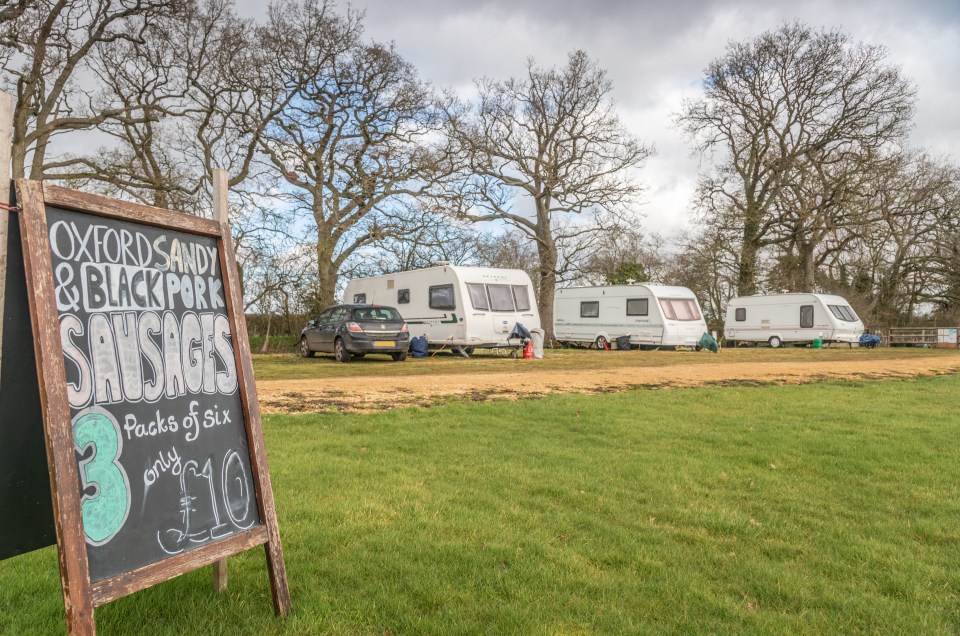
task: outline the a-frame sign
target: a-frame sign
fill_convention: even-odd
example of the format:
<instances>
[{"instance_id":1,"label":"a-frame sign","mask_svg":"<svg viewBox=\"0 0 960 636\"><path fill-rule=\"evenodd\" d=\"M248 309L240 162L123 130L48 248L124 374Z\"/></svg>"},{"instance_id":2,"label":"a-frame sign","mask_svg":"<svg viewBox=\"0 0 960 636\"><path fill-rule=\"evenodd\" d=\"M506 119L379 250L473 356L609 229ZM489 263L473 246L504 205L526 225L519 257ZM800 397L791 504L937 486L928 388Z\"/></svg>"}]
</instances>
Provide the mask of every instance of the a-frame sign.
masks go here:
<instances>
[{"instance_id":1,"label":"a-frame sign","mask_svg":"<svg viewBox=\"0 0 960 636\"><path fill-rule=\"evenodd\" d=\"M233 245L227 224L83 193L29 180L16 180L16 192L51 495L68 629L71 634L93 634L95 607L256 546L264 545L275 610L284 616L291 608L262 432Z\"/></svg>"}]
</instances>

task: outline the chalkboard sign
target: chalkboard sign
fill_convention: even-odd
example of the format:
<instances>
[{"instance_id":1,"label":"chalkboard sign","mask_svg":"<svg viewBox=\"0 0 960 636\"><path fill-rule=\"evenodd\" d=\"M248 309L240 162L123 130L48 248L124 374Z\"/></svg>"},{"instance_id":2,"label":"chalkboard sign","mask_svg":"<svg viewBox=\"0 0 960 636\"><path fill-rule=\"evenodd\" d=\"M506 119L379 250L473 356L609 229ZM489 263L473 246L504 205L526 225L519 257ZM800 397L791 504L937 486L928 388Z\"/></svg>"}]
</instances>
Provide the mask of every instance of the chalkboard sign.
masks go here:
<instances>
[{"instance_id":1,"label":"chalkboard sign","mask_svg":"<svg viewBox=\"0 0 960 636\"><path fill-rule=\"evenodd\" d=\"M287 613L289 600L264 447L232 244L227 225L24 180L16 181L43 416L48 443L50 475L68 621L71 631L93 633L92 607L257 545L265 544L276 612Z\"/></svg>"},{"instance_id":2,"label":"chalkboard sign","mask_svg":"<svg viewBox=\"0 0 960 636\"><path fill-rule=\"evenodd\" d=\"M61 341L81 486L81 505L91 580L96 581L135 569L262 524L254 495L230 321L226 307L216 239L48 207L46 211Z\"/></svg>"},{"instance_id":3,"label":"chalkboard sign","mask_svg":"<svg viewBox=\"0 0 960 636\"><path fill-rule=\"evenodd\" d=\"M0 525L0 560L56 543L39 392L33 346L25 276L17 214L7 216L8 228L5 256L7 260L3 314L2 363L0 367L0 508L6 521Z\"/></svg>"}]
</instances>

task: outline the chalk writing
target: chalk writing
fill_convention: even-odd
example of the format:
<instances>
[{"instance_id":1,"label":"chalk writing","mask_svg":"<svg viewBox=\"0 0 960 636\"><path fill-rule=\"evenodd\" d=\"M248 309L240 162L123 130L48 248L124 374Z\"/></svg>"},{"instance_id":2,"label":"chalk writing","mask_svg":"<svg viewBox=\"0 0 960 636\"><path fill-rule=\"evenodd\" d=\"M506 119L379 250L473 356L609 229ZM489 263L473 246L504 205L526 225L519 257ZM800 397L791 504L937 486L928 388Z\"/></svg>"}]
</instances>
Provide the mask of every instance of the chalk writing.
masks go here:
<instances>
[{"instance_id":1,"label":"chalk writing","mask_svg":"<svg viewBox=\"0 0 960 636\"><path fill-rule=\"evenodd\" d=\"M180 500L181 523L177 526L157 531L158 544L164 552L171 555L181 553L189 543L203 543L229 534L233 528L244 529L251 527L255 521L250 518L253 503L250 492L246 485L247 477L240 455L232 448L227 454L221 468L220 493L229 521L221 520L212 460L208 459L200 470L197 461L186 462L180 475Z\"/></svg>"},{"instance_id":2,"label":"chalk writing","mask_svg":"<svg viewBox=\"0 0 960 636\"><path fill-rule=\"evenodd\" d=\"M122 451L122 441L119 425L108 412L94 408L76 417L73 422L73 433L76 450L84 457L79 466L81 479L83 524L87 542L93 545L105 544L121 529L127 518L130 508L130 490L127 475L119 461Z\"/></svg>"},{"instance_id":3,"label":"chalk writing","mask_svg":"<svg viewBox=\"0 0 960 636\"><path fill-rule=\"evenodd\" d=\"M216 239L48 207L49 237L68 400L74 415L74 442L81 479L83 520L93 581L157 561L254 526L262 521L254 494L240 393L234 338L227 309Z\"/></svg>"}]
</instances>

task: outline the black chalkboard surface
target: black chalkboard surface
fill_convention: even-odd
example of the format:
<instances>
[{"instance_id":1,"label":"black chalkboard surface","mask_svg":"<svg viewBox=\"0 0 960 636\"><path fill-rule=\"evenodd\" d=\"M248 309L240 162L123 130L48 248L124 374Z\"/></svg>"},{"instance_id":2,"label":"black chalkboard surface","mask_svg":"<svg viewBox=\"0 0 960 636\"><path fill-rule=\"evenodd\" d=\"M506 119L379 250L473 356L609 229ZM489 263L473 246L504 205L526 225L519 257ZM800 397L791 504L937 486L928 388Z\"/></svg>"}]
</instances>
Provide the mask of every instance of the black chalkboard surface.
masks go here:
<instances>
[{"instance_id":1,"label":"black chalkboard surface","mask_svg":"<svg viewBox=\"0 0 960 636\"><path fill-rule=\"evenodd\" d=\"M216 239L47 206L46 212L67 385L80 478L82 516L92 582L126 572L246 530L261 523L253 483L230 324Z\"/></svg>"},{"instance_id":2,"label":"black chalkboard surface","mask_svg":"<svg viewBox=\"0 0 960 636\"><path fill-rule=\"evenodd\" d=\"M5 520L0 526L0 560L52 545L56 542L41 409L18 221L16 214L9 214L8 221L7 262L3 319L2 363L0 367L0 512Z\"/></svg>"}]
</instances>

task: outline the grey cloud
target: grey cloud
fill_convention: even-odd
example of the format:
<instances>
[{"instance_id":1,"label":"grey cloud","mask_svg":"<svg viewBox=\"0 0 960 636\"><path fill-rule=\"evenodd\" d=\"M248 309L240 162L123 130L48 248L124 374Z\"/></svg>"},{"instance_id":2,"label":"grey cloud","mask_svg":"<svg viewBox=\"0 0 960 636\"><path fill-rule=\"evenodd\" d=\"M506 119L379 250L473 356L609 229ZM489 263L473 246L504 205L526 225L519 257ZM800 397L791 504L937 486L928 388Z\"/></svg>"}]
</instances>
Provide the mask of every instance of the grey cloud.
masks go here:
<instances>
[{"instance_id":1,"label":"grey cloud","mask_svg":"<svg viewBox=\"0 0 960 636\"><path fill-rule=\"evenodd\" d=\"M704 67L723 51L728 41L746 39L782 23L798 19L816 26L841 28L855 39L888 47L891 62L900 65L919 87L919 101L913 143L960 159L960 120L955 113L960 97L960 3L956 0L871 0L797 0L793 2L689 0L658 2L622 0L489 0L482 2L463 0L357 0L353 5L366 10L367 36L380 41L394 41L402 54L415 64L423 77L438 86L466 89L477 76L504 77L522 75L528 55L544 66L561 65L570 49L583 48L607 69L614 84L614 96L623 117L637 135L656 146L659 153L642 174L649 187L644 208L649 226L666 228L678 226L678 201L689 201L699 164L670 123L670 113L678 109L682 98L696 96ZM239 8L252 18L264 14L262 4L241 0Z\"/></svg>"}]
</instances>

